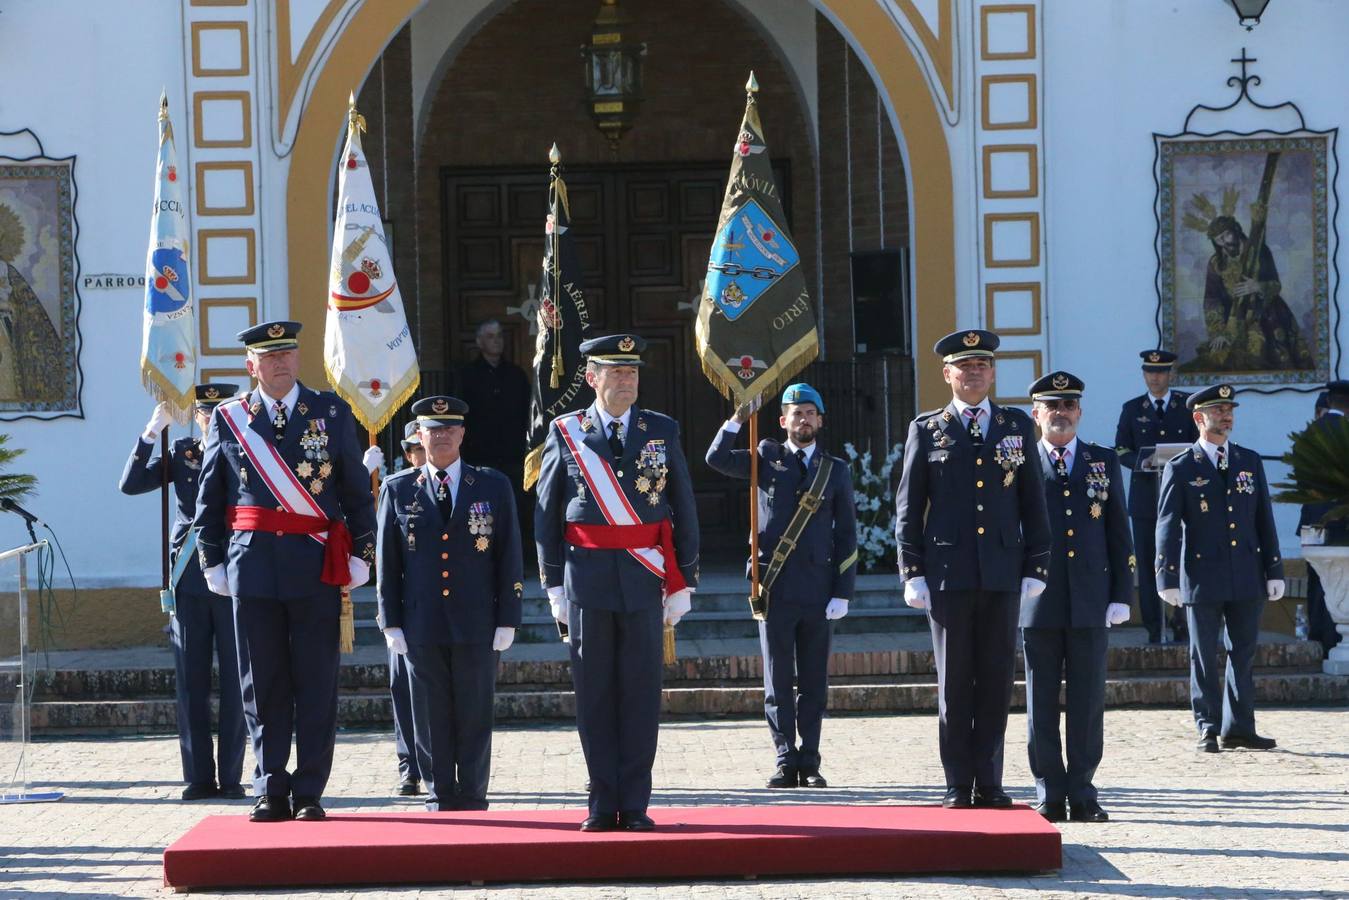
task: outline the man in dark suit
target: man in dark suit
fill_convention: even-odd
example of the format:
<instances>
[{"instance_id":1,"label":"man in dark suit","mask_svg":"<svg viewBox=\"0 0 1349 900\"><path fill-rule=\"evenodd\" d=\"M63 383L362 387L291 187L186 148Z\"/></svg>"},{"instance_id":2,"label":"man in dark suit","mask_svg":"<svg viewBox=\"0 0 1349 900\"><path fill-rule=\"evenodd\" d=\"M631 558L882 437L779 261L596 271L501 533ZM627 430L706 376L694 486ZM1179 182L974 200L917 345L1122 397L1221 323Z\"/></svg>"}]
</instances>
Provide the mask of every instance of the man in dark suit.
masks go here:
<instances>
[{"instance_id":1,"label":"man in dark suit","mask_svg":"<svg viewBox=\"0 0 1349 900\"><path fill-rule=\"evenodd\" d=\"M1340 643L1341 637L1327 607L1324 588L1318 573L1309 563L1307 567L1307 610L1309 639L1321 643L1325 657ZM1307 433L1338 427L1345 427L1345 416L1349 414L1349 381L1337 380L1329 383L1326 391L1319 396L1316 405L1316 418L1307 428ZM1334 506L1330 503L1303 505L1300 510L1298 535L1305 526L1321 526L1323 518ZM1349 523L1342 519L1325 526L1324 542L1328 544L1349 544Z\"/></svg>"},{"instance_id":2,"label":"man in dark suit","mask_svg":"<svg viewBox=\"0 0 1349 900\"><path fill-rule=\"evenodd\" d=\"M378 507L378 582L379 620L391 652L406 658L410 677L416 752L428 793L427 810L486 810L490 769L495 679L499 653L509 648L521 619L522 571L521 542L512 486L503 473L466 464L459 457L467 405L457 398L434 395L412 405L428 460L422 467L405 469L383 482Z\"/></svg>"},{"instance_id":3,"label":"man in dark suit","mask_svg":"<svg viewBox=\"0 0 1349 900\"><path fill-rule=\"evenodd\" d=\"M1102 757L1108 627L1129 620L1135 566L1119 462L1114 451L1077 438L1084 382L1072 374L1058 370L1039 379L1027 390L1033 402L1032 415L1043 436L1036 446L1045 475L1045 492L1053 544L1048 588L1022 605L1020 616L1025 660L1029 766L1036 783L1037 811L1050 821L1106 822L1109 817L1100 805L1093 777ZM1059 729L1060 692L1066 684L1067 764L1065 768Z\"/></svg>"},{"instance_id":4,"label":"man in dark suit","mask_svg":"<svg viewBox=\"0 0 1349 900\"><path fill-rule=\"evenodd\" d=\"M177 720L185 788L181 799L196 800L219 796L236 800L247 796L241 782L246 735L239 681L233 615L230 601L209 591L195 554L191 528L196 508L199 474L203 460L201 440L188 436L173 442L168 462L169 478L174 488L175 518L171 542L176 582L169 585L175 599L170 628L174 653ZM119 486L123 494L136 495L160 489L164 476L164 459L153 453L160 434L172 419L168 405L160 403L127 462ZM238 391L236 384L216 383L195 385L193 418L204 434L215 406ZM220 684L218 770L212 755L211 669L213 648L218 659Z\"/></svg>"},{"instance_id":5,"label":"man in dark suit","mask_svg":"<svg viewBox=\"0 0 1349 900\"><path fill-rule=\"evenodd\" d=\"M1004 740L1013 682L1019 604L1043 592L1049 575L1051 539L1033 424L1024 412L990 403L998 336L988 331L971 330L947 335L933 349L943 359L943 378L952 387L953 401L943 409L922 413L910 424L897 497L897 541L906 602L913 607L928 610L939 684L939 743L947 788L943 806L1009 808L1012 801L1002 788Z\"/></svg>"},{"instance_id":6,"label":"man in dark suit","mask_svg":"<svg viewBox=\"0 0 1349 900\"><path fill-rule=\"evenodd\" d=\"M299 322L266 322L238 334L247 349L246 367L259 384L249 395L218 405L207 434L195 522L204 577L212 592L233 597L244 712L255 755L253 821L320 820L326 816L319 801L331 771L336 732L341 587L357 587L367 580L375 552L373 504L353 414L346 402L330 391L313 391L297 381ZM293 732L296 745L296 769L287 771Z\"/></svg>"},{"instance_id":7,"label":"man in dark suit","mask_svg":"<svg viewBox=\"0 0 1349 900\"><path fill-rule=\"evenodd\" d=\"M584 341L579 349L588 357L586 378L598 397L589 408L555 418L545 443L537 489L535 530L541 573L555 619L568 625L579 731L590 780L589 815L581 825L582 831L651 830L655 824L647 814L661 705L662 624L673 626L690 608L698 572L699 533L693 491L676 421L635 405L644 340L633 334L619 334Z\"/></svg>"},{"instance_id":8,"label":"man in dark suit","mask_svg":"<svg viewBox=\"0 0 1349 900\"><path fill-rule=\"evenodd\" d=\"M1157 533L1156 581L1162 600L1174 606L1184 605L1190 633L1191 703L1199 734L1198 749L1204 753L1236 748L1273 749L1275 741L1255 733L1253 665L1265 600L1276 601L1284 595L1283 570L1268 485L1259 455L1228 440L1234 424L1235 389L1220 383L1190 395L1188 403L1201 436L1191 450L1172 459L1163 472ZM1216 651L1225 630L1227 657L1224 691Z\"/></svg>"},{"instance_id":9,"label":"man in dark suit","mask_svg":"<svg viewBox=\"0 0 1349 900\"><path fill-rule=\"evenodd\" d=\"M759 558L762 572L775 571L765 620L758 623L764 665L765 713L776 751L776 771L766 784L769 788L826 787L828 783L820 773L819 746L823 713L827 705L827 669L834 621L845 616L853 594L857 564L856 514L849 466L841 459L824 454L815 439L823 423L824 403L817 391L805 383L789 385L782 395L780 424L786 433L785 441L762 440L758 447ZM752 451L732 449L748 410L741 409L720 429L706 455L708 466L731 477L749 478ZM782 540L819 473L826 456L831 465L814 511L786 542ZM772 561L776 552L788 553L780 567ZM795 672L798 696L792 692Z\"/></svg>"},{"instance_id":10,"label":"man in dark suit","mask_svg":"<svg viewBox=\"0 0 1349 900\"><path fill-rule=\"evenodd\" d=\"M1141 352L1143 375L1148 391L1123 404L1116 431L1115 445L1121 465L1131 470L1128 494L1128 505L1137 557L1146 561L1154 558L1160 470L1152 459L1157 444L1194 442L1198 434L1186 403L1189 394L1170 388L1176 354L1164 350L1152 349ZM1139 610L1151 644L1163 640L1162 605L1152 578L1138 578ZM1183 644L1187 639L1184 615L1178 610L1172 610L1169 619L1174 639Z\"/></svg>"}]
</instances>

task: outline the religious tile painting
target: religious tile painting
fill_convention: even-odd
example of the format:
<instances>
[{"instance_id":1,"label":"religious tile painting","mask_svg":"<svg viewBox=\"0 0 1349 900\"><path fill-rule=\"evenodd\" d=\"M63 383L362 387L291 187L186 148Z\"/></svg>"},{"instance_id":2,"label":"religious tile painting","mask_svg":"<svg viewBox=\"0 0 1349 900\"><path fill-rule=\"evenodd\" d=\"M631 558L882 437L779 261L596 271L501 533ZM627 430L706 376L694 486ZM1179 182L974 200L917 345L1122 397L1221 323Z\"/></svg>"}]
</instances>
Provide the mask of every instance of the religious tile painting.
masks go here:
<instances>
[{"instance_id":1,"label":"religious tile painting","mask_svg":"<svg viewBox=\"0 0 1349 900\"><path fill-rule=\"evenodd\" d=\"M80 415L79 383L74 202L73 158L61 160L34 158L20 161L0 158L0 420Z\"/></svg>"},{"instance_id":2,"label":"religious tile painting","mask_svg":"<svg viewBox=\"0 0 1349 900\"><path fill-rule=\"evenodd\" d=\"M1158 235L1160 318L1163 345L1178 353L1176 383L1192 385L1221 380L1261 384L1313 383L1327 379L1330 365L1332 288L1330 224L1335 213L1333 193L1334 132L1210 138L1158 136Z\"/></svg>"}]
</instances>

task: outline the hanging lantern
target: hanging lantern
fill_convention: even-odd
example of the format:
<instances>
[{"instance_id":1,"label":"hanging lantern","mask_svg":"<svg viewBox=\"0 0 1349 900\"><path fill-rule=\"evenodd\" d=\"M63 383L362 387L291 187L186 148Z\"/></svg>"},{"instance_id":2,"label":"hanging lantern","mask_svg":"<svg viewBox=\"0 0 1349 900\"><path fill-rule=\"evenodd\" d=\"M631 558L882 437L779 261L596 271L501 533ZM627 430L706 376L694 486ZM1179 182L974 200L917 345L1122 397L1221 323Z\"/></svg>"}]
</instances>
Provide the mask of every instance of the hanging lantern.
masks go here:
<instances>
[{"instance_id":1,"label":"hanging lantern","mask_svg":"<svg viewBox=\"0 0 1349 900\"><path fill-rule=\"evenodd\" d=\"M617 153L619 140L635 121L642 98L642 59L646 52L646 44L626 41L623 28L631 23L618 7L618 0L603 0L593 25L591 41L580 48L585 67L586 100L588 111L596 125L607 138L613 151Z\"/></svg>"}]
</instances>

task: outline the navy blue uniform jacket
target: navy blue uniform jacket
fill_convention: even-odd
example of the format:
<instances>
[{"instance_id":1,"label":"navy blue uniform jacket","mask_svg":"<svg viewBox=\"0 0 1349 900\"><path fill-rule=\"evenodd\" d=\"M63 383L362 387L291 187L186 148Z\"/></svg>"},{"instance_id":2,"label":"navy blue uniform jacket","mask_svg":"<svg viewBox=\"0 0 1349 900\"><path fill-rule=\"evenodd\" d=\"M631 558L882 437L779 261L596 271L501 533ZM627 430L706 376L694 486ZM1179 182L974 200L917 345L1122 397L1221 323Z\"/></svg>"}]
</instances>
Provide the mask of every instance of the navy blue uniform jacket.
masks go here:
<instances>
[{"instance_id":1,"label":"navy blue uniform jacket","mask_svg":"<svg viewBox=\"0 0 1349 900\"><path fill-rule=\"evenodd\" d=\"M834 464L818 510L813 514L773 585L771 602L823 608L831 598L852 600L857 568L856 514L849 466L842 460L833 456ZM802 476L800 464L782 441L762 440L758 449L759 553L761 572L767 567L780 538L797 511L800 496L810 489L825 452L817 446L811 457L809 471ZM751 459L749 450L731 449L740 433L718 431L706 455L706 463L718 472L737 478L749 478Z\"/></svg>"},{"instance_id":2,"label":"navy blue uniform jacket","mask_svg":"<svg viewBox=\"0 0 1349 900\"><path fill-rule=\"evenodd\" d=\"M224 523L227 506L261 506L277 510L278 501L221 416L224 407L246 403L252 411L249 426L269 444L276 445L270 416L257 388L246 397L223 402L214 410L207 434L195 523L199 531L199 557L203 570L225 562L233 596L266 597L308 596L319 589L325 548L308 535L229 530ZM328 519L344 520L353 540L352 554L373 565L375 554L375 521L369 474L364 467L353 414L347 404L333 392L315 392L302 385L283 438L276 448L286 465L299 478ZM327 437L323 447L332 468L328 476L319 478L321 460L307 460L301 438L320 432ZM312 470L308 476L298 476L300 466L308 461Z\"/></svg>"},{"instance_id":3,"label":"navy blue uniform jacket","mask_svg":"<svg viewBox=\"0 0 1349 900\"><path fill-rule=\"evenodd\" d=\"M1051 544L1040 461L1033 424L1024 411L992 405L982 448L977 453L953 402L944 409L921 413L910 425L904 450L903 469L896 500L900 574L905 580L924 576L931 591L1019 591L1023 576L1048 581Z\"/></svg>"},{"instance_id":4,"label":"navy blue uniform jacket","mask_svg":"<svg viewBox=\"0 0 1349 900\"><path fill-rule=\"evenodd\" d=\"M1133 398L1123 405L1116 431L1115 445L1121 465L1131 470L1128 497L1128 511L1131 518L1156 519L1158 506L1160 473L1139 471L1139 465L1159 443L1189 443L1198 440L1198 432L1190 410L1185 406L1189 393L1172 390L1163 416L1159 420L1150 393Z\"/></svg>"},{"instance_id":5,"label":"navy blue uniform jacket","mask_svg":"<svg viewBox=\"0 0 1349 900\"><path fill-rule=\"evenodd\" d=\"M377 588L380 626L404 628L408 642L422 644L491 643L496 627L518 627L521 621L522 571L521 539L512 485L504 475L492 469L475 467L462 463L457 497L448 523L441 517L432 483L422 468L404 470L389 477L382 485L378 505L378 571ZM490 535L470 533L470 519L482 520L491 516Z\"/></svg>"},{"instance_id":6,"label":"navy blue uniform jacket","mask_svg":"<svg viewBox=\"0 0 1349 900\"><path fill-rule=\"evenodd\" d=\"M1156 534L1158 556L1155 567L1158 590L1179 587L1185 604L1220 605L1227 601L1254 602L1267 597L1266 581L1284 578L1268 485L1261 460L1255 452L1228 442L1229 464L1226 479L1210 461L1199 443L1171 460L1164 470Z\"/></svg>"},{"instance_id":7,"label":"navy blue uniform jacket","mask_svg":"<svg viewBox=\"0 0 1349 900\"><path fill-rule=\"evenodd\" d=\"M174 562L191 528L196 508L199 474L202 468L203 452L200 442L196 438L184 437L172 442L170 453L169 472L175 500L175 510L171 542ZM118 488L125 494L136 495L160 489L163 477L163 457L153 453L160 442L147 443L137 438L136 445L124 468ZM180 579L174 587L175 592L196 595L210 595L197 560L188 561Z\"/></svg>"}]
</instances>

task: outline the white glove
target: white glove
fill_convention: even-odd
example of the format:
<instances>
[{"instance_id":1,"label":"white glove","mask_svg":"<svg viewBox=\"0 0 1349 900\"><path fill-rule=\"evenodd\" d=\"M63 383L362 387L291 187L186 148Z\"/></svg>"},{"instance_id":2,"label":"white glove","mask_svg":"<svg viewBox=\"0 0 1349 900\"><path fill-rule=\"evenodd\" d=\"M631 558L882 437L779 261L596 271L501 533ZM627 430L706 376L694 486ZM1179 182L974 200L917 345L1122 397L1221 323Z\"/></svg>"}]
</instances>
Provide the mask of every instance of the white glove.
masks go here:
<instances>
[{"instance_id":1,"label":"white glove","mask_svg":"<svg viewBox=\"0 0 1349 900\"><path fill-rule=\"evenodd\" d=\"M1036 578L1024 577L1021 583L1021 592L1020 599L1022 603L1028 600L1039 596L1045 590L1047 586L1046 582Z\"/></svg>"},{"instance_id":2,"label":"white glove","mask_svg":"<svg viewBox=\"0 0 1349 900\"><path fill-rule=\"evenodd\" d=\"M1159 595L1162 600L1173 607L1179 607L1182 605L1180 588L1166 588L1159 591Z\"/></svg>"},{"instance_id":3,"label":"white glove","mask_svg":"<svg viewBox=\"0 0 1349 900\"><path fill-rule=\"evenodd\" d=\"M155 408L150 419L147 423L141 437L146 442L153 443L170 423L174 420L167 402L160 402Z\"/></svg>"},{"instance_id":4,"label":"white glove","mask_svg":"<svg viewBox=\"0 0 1349 900\"><path fill-rule=\"evenodd\" d=\"M570 605L563 586L554 587L547 588L547 593L550 605L551 612L554 619L565 624L569 619Z\"/></svg>"},{"instance_id":5,"label":"white glove","mask_svg":"<svg viewBox=\"0 0 1349 900\"><path fill-rule=\"evenodd\" d=\"M1272 579L1267 581L1268 600L1273 601L1278 601L1284 596L1286 588L1286 584L1284 580L1280 579Z\"/></svg>"},{"instance_id":6,"label":"white glove","mask_svg":"<svg viewBox=\"0 0 1349 900\"><path fill-rule=\"evenodd\" d=\"M1105 617L1106 627L1110 627L1114 625L1119 625L1127 622L1131 614L1130 606L1122 603L1109 603L1107 607Z\"/></svg>"},{"instance_id":7,"label":"white glove","mask_svg":"<svg viewBox=\"0 0 1349 900\"><path fill-rule=\"evenodd\" d=\"M496 627L492 643L492 649L498 652L502 652L508 649L513 644L515 633L515 627Z\"/></svg>"},{"instance_id":8,"label":"white glove","mask_svg":"<svg viewBox=\"0 0 1349 900\"><path fill-rule=\"evenodd\" d=\"M224 596L231 596L225 565L219 564L203 570L203 575L209 589L214 593Z\"/></svg>"},{"instance_id":9,"label":"white glove","mask_svg":"<svg viewBox=\"0 0 1349 900\"><path fill-rule=\"evenodd\" d=\"M369 473L373 475L376 471L384 469L385 459L382 449L377 446L371 446L365 452L362 458L362 463Z\"/></svg>"},{"instance_id":10,"label":"white glove","mask_svg":"<svg viewBox=\"0 0 1349 900\"><path fill-rule=\"evenodd\" d=\"M667 597L664 602L664 624L671 626L675 626L685 614L691 610L691 603L692 589L685 588Z\"/></svg>"},{"instance_id":11,"label":"white glove","mask_svg":"<svg viewBox=\"0 0 1349 900\"><path fill-rule=\"evenodd\" d=\"M365 584L369 578L369 566L365 561L357 557L349 557L348 562L349 574L351 581L346 585L345 589L349 591Z\"/></svg>"},{"instance_id":12,"label":"white glove","mask_svg":"<svg viewBox=\"0 0 1349 900\"><path fill-rule=\"evenodd\" d=\"M907 605L913 608L924 610L930 609L931 603L930 592L924 576L908 579L904 583L904 598Z\"/></svg>"},{"instance_id":13,"label":"white glove","mask_svg":"<svg viewBox=\"0 0 1349 900\"><path fill-rule=\"evenodd\" d=\"M408 651L408 647L402 627L385 627L383 631L388 649L397 654L402 655L406 655Z\"/></svg>"},{"instance_id":14,"label":"white glove","mask_svg":"<svg viewBox=\"0 0 1349 900\"><path fill-rule=\"evenodd\" d=\"M825 618L828 620L835 620L843 618L847 615L849 603L848 599L836 598L831 598L825 609Z\"/></svg>"}]
</instances>

